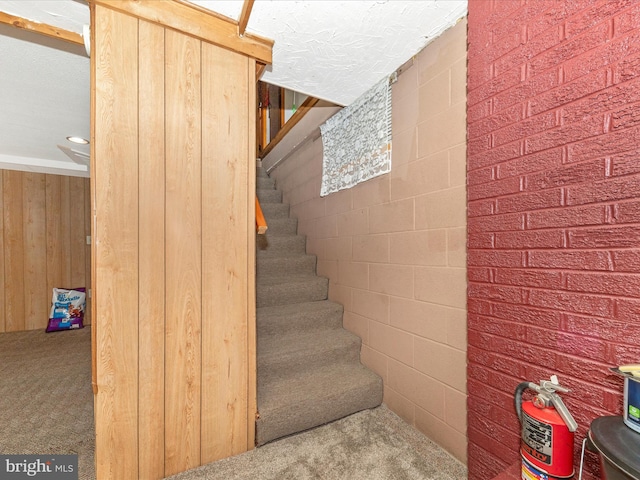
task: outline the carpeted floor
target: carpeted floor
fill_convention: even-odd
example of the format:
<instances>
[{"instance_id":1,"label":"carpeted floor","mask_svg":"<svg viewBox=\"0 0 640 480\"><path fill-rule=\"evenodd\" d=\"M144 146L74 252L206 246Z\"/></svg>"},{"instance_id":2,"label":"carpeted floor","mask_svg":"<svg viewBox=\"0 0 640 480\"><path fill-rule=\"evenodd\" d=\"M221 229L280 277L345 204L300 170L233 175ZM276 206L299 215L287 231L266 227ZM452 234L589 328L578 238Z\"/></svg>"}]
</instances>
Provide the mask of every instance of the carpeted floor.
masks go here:
<instances>
[{"instance_id":1,"label":"carpeted floor","mask_svg":"<svg viewBox=\"0 0 640 480\"><path fill-rule=\"evenodd\" d=\"M79 480L91 480L95 478L94 453L93 395L91 386L90 347L90 327L79 330L45 333L44 329L35 331L4 333L0 334L0 454L78 454Z\"/></svg>"},{"instance_id":2,"label":"carpeted floor","mask_svg":"<svg viewBox=\"0 0 640 480\"><path fill-rule=\"evenodd\" d=\"M288 479L357 480L457 480L466 478L466 468L434 443L407 424L384 406L367 410L321 427L276 441L241 455L210 464L169 478L175 480L215 479L234 480L284 480ZM0 333L0 454L79 454L79 480L94 480L94 434L90 363L90 327L82 330L47 334L42 331Z\"/></svg>"},{"instance_id":3,"label":"carpeted floor","mask_svg":"<svg viewBox=\"0 0 640 480\"><path fill-rule=\"evenodd\" d=\"M458 480L467 478L467 468L383 405L375 409L363 411L326 425L276 441L240 455L226 459L168 478L172 480L254 480L412 480Z\"/></svg>"}]
</instances>

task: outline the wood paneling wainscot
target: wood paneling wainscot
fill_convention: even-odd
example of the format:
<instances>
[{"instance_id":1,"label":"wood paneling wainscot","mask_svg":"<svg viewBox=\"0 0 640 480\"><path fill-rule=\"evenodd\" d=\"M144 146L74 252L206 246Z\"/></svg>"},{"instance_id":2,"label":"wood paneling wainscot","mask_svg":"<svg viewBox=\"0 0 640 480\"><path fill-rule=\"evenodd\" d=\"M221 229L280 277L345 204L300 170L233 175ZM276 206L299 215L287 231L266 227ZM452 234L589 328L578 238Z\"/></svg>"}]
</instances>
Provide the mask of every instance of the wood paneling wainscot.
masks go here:
<instances>
[{"instance_id":1,"label":"wood paneling wainscot","mask_svg":"<svg viewBox=\"0 0 640 480\"><path fill-rule=\"evenodd\" d=\"M90 256L90 246L85 243L89 228L87 213L90 207L89 179L9 170L0 170L0 202L3 213L0 224L0 332L8 332L46 328L49 315L53 288L90 288L90 264L86 261ZM87 298L87 310L84 324L90 324L90 298Z\"/></svg>"},{"instance_id":2,"label":"wood paneling wainscot","mask_svg":"<svg viewBox=\"0 0 640 480\"><path fill-rule=\"evenodd\" d=\"M182 1L114 2L110 0L92 0L92 166L94 251L94 380L96 435L96 470L98 479L158 479L253 448L256 407L255 342L255 62L270 63L271 42L235 36L227 46L223 40L230 23ZM177 18L190 22L185 32L173 21ZM216 35L211 34L219 21L225 25Z\"/></svg>"}]
</instances>

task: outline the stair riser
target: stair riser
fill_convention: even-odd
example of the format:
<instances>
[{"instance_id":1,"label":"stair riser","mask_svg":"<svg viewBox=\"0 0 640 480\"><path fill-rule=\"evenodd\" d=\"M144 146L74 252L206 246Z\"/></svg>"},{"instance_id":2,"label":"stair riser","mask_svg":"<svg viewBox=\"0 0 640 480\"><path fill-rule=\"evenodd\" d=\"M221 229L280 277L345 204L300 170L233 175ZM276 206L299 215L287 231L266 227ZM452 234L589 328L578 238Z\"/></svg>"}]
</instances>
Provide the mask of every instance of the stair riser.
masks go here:
<instances>
[{"instance_id":1,"label":"stair riser","mask_svg":"<svg viewBox=\"0 0 640 480\"><path fill-rule=\"evenodd\" d=\"M319 410L316 398L302 399L294 405L290 404L283 404L281 408L272 410L260 411L260 416L256 422L256 445L262 445L273 440L318 426L363 410L376 407L382 402L382 381L378 378L377 380L346 392L338 398L326 398L322 400L323 407Z\"/></svg>"},{"instance_id":2,"label":"stair riser","mask_svg":"<svg viewBox=\"0 0 640 480\"><path fill-rule=\"evenodd\" d=\"M266 177L257 177L256 180L256 185L257 189L275 189L275 182L273 179Z\"/></svg>"},{"instance_id":3,"label":"stair riser","mask_svg":"<svg viewBox=\"0 0 640 480\"><path fill-rule=\"evenodd\" d=\"M265 189L257 189L257 196L260 202L262 208L265 204L274 203L282 203L282 194L279 190Z\"/></svg>"},{"instance_id":4,"label":"stair riser","mask_svg":"<svg viewBox=\"0 0 640 480\"><path fill-rule=\"evenodd\" d=\"M352 342L347 345L341 345L340 347L313 353L305 352L298 352L276 358L264 358L259 356L258 370L260 375L268 375L274 377L283 372L288 376L304 373L309 371L309 366L313 364L313 368L318 368L332 364L337 361L348 362L359 362L360 346L361 343L357 337L357 341ZM260 352L260 347L258 344L258 349Z\"/></svg>"},{"instance_id":5,"label":"stair riser","mask_svg":"<svg viewBox=\"0 0 640 480\"><path fill-rule=\"evenodd\" d=\"M257 274L259 278L262 275L268 275L273 272L277 272L279 275L290 274L311 274L315 273L316 265L316 257L308 255L297 255L299 256L281 257L258 256L257 261Z\"/></svg>"},{"instance_id":6,"label":"stair riser","mask_svg":"<svg viewBox=\"0 0 640 480\"><path fill-rule=\"evenodd\" d=\"M280 203L267 203L261 206L263 213L267 222L276 218L289 218L289 205Z\"/></svg>"},{"instance_id":7,"label":"stair riser","mask_svg":"<svg viewBox=\"0 0 640 480\"><path fill-rule=\"evenodd\" d=\"M256 167L256 177L258 177L269 178L267 173L265 169L261 167Z\"/></svg>"},{"instance_id":8,"label":"stair riser","mask_svg":"<svg viewBox=\"0 0 640 480\"><path fill-rule=\"evenodd\" d=\"M303 236L280 236L267 233L266 235L259 235L256 240L258 262L261 256L301 255L305 255L306 245L306 238Z\"/></svg>"},{"instance_id":9,"label":"stair riser","mask_svg":"<svg viewBox=\"0 0 640 480\"><path fill-rule=\"evenodd\" d=\"M261 285L258 281L257 286L257 298L256 303L257 307L292 304L304 302L318 301L327 299L328 293L328 280L323 278L319 278L314 281L294 284L266 285Z\"/></svg>"},{"instance_id":10,"label":"stair riser","mask_svg":"<svg viewBox=\"0 0 640 480\"><path fill-rule=\"evenodd\" d=\"M297 220L292 218L273 218L267 222L268 226L267 234L272 236L293 235L297 235Z\"/></svg>"},{"instance_id":11,"label":"stair riser","mask_svg":"<svg viewBox=\"0 0 640 480\"><path fill-rule=\"evenodd\" d=\"M309 315L302 311L297 315L289 315L279 316L271 315L267 316L261 315L258 308L257 319L257 328L258 336L263 335L283 334L295 330L312 332L322 330L329 328L338 328L342 326L343 321L342 316L342 312L332 312L320 313Z\"/></svg>"}]
</instances>

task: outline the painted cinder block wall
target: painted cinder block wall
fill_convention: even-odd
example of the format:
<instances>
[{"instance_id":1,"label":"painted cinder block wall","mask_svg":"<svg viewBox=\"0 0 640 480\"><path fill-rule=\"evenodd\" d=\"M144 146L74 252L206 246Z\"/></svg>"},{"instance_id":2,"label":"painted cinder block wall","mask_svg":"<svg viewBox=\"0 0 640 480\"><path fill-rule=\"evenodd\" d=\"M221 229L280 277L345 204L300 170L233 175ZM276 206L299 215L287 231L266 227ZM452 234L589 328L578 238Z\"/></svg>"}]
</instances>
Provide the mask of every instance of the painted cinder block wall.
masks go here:
<instances>
[{"instance_id":1,"label":"painted cinder block wall","mask_svg":"<svg viewBox=\"0 0 640 480\"><path fill-rule=\"evenodd\" d=\"M622 414L622 381L608 372L610 366L640 361L640 105L640 4L636 1L537 1L470 0L468 23L468 311L468 397L469 479L488 479L518 460L519 426L513 410L513 389L522 380L538 381L555 373L572 392L562 396L578 423L575 460L579 462L579 446L595 416ZM585 478L599 478L594 459L590 455Z\"/></svg>"},{"instance_id":2,"label":"painted cinder block wall","mask_svg":"<svg viewBox=\"0 0 640 480\"><path fill-rule=\"evenodd\" d=\"M326 197L319 197L322 167L322 142L320 138L306 144L277 166L271 173L295 217L299 219L299 233L307 236L307 251L318 257L318 274L330 278L330 298L344 305L344 326L363 338L362 361L382 376L384 383L384 402L408 422L432 438L461 460L466 461L466 203L465 133L466 85L466 20L462 20L430 44L416 57L413 65L401 74L392 91L393 165L390 173ZM274 159L266 158L263 163L267 167Z\"/></svg>"}]
</instances>

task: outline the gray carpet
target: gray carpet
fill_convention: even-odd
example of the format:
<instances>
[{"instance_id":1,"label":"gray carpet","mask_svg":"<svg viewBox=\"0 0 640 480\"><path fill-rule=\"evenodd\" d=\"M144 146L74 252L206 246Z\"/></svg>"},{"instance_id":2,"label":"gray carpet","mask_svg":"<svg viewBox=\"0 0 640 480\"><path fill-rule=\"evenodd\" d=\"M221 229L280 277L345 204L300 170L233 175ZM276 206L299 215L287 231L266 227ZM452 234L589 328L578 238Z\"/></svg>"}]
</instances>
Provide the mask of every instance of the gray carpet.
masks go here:
<instances>
[{"instance_id":1,"label":"gray carpet","mask_svg":"<svg viewBox=\"0 0 640 480\"><path fill-rule=\"evenodd\" d=\"M94 462L94 451L93 396L91 386L90 348L90 327L79 330L46 333L42 330L0 334L0 454L78 454L80 480L90 480L95 477Z\"/></svg>"},{"instance_id":2,"label":"gray carpet","mask_svg":"<svg viewBox=\"0 0 640 480\"><path fill-rule=\"evenodd\" d=\"M0 334L0 454L78 454L80 480L94 480L94 434L90 363L90 331L88 327L82 330L46 334L43 330ZM210 464L169 478L176 480L210 479L301 480L312 479L361 480L431 479L454 480L467 478L465 467L382 405L374 410L366 410L327 425L276 441L241 455Z\"/></svg>"},{"instance_id":3,"label":"gray carpet","mask_svg":"<svg viewBox=\"0 0 640 480\"><path fill-rule=\"evenodd\" d=\"M360 411L378 406L382 401L382 379L360 363L361 338L342 328L343 307L328 300L328 279L316 275L316 256L306 254L306 237L297 234L297 219L289 217L289 206L282 202L282 194L276 189L274 180L268 177L263 169L257 168L257 192L268 226L267 234L257 237L257 282L256 286L258 409L260 415L256 425L256 440L259 445L333 421Z\"/></svg>"},{"instance_id":4,"label":"gray carpet","mask_svg":"<svg viewBox=\"0 0 640 480\"><path fill-rule=\"evenodd\" d=\"M383 405L375 409L363 411L321 427L276 441L243 454L167 478L174 480L309 480L458 480L467 478L467 468L434 443L406 423Z\"/></svg>"}]
</instances>

